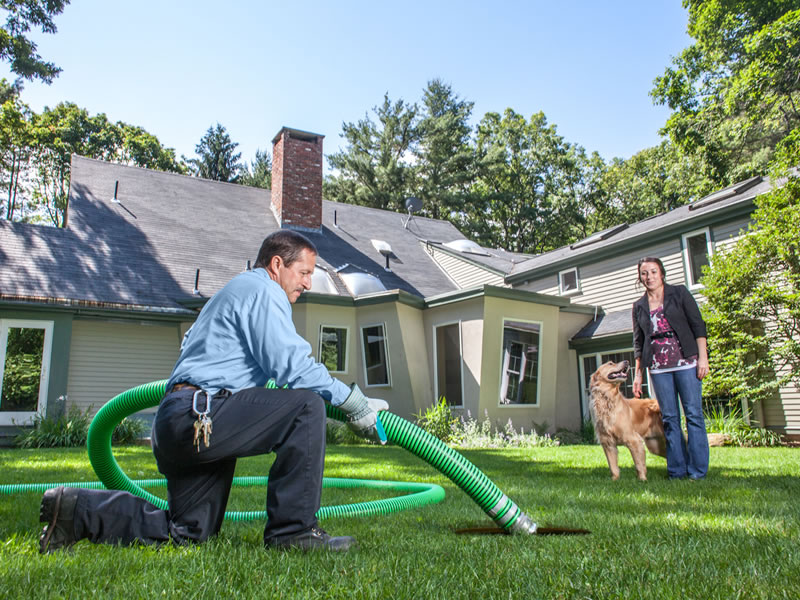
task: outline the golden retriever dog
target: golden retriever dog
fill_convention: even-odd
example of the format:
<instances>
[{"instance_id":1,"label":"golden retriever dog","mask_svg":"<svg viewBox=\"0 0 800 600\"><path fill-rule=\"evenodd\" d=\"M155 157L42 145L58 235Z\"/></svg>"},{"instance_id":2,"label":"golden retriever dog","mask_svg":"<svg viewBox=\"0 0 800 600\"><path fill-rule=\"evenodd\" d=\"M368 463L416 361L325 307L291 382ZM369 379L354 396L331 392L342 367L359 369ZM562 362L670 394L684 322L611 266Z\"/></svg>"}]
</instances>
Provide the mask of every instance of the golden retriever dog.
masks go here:
<instances>
[{"instance_id":1,"label":"golden retriever dog","mask_svg":"<svg viewBox=\"0 0 800 600\"><path fill-rule=\"evenodd\" d=\"M597 439L602 446L606 456L613 480L618 480L619 474L617 445L625 445L631 452L639 481L646 481L645 446L653 453L666 458L666 443L660 410L655 398L627 398L620 392L620 386L627 378L629 366L628 360L617 363L609 361L598 368L590 379L590 407Z\"/></svg>"}]
</instances>

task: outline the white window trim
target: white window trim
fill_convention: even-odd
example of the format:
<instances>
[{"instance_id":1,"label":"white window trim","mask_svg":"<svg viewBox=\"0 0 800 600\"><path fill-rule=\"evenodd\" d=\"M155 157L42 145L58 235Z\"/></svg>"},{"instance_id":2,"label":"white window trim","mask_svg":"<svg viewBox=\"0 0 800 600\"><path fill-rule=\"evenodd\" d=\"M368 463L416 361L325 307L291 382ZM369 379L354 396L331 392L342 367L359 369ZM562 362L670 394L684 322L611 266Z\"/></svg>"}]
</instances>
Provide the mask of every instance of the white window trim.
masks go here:
<instances>
[{"instance_id":1,"label":"white window trim","mask_svg":"<svg viewBox=\"0 0 800 600\"><path fill-rule=\"evenodd\" d=\"M377 322L375 323L367 324L360 326L360 331L359 342L362 348L363 379L365 388L388 388L392 386L392 379L390 355L388 337L388 330L385 322ZM386 361L387 383L383 384L368 384L366 348L364 345L364 329L379 326L383 327Z\"/></svg>"},{"instance_id":2,"label":"white window trim","mask_svg":"<svg viewBox=\"0 0 800 600\"><path fill-rule=\"evenodd\" d=\"M567 269L558 272L558 280L559 292L561 296L570 296L578 294L581 292L581 284L580 275L577 267L574 267ZM576 284L576 288L572 290L563 290L563 284L562 275L575 271Z\"/></svg>"},{"instance_id":3,"label":"white window trim","mask_svg":"<svg viewBox=\"0 0 800 600\"><path fill-rule=\"evenodd\" d=\"M44 330L43 352L39 388L39 394L36 411L0 411L0 425L29 425L33 423L36 416L42 416L46 413L47 399L47 393L49 381L54 321L6 319L0 319L0 392L1 394L5 363L9 328L35 328ZM3 403L0 399L0 408Z\"/></svg>"},{"instance_id":4,"label":"white window trim","mask_svg":"<svg viewBox=\"0 0 800 600\"><path fill-rule=\"evenodd\" d=\"M543 322L539 321L534 321L513 317L501 317L500 340L499 346L501 351L500 358L500 386L498 392L498 408L505 408L515 409L536 408L541 406L541 385L542 357L540 352L537 368L537 382L536 403L526 404L503 403L503 395L505 375L505 354L503 351L503 339L506 321L510 321L530 324L539 326L539 350L542 351L543 341Z\"/></svg>"},{"instance_id":5,"label":"white window trim","mask_svg":"<svg viewBox=\"0 0 800 600\"><path fill-rule=\"evenodd\" d=\"M700 283L693 284L691 280L691 265L687 238L696 236L704 233L707 247L707 255L710 261L713 254L713 245L711 239L710 227L703 228L684 233L681 238L682 252L686 285L689 290L695 290L702 289L704 286Z\"/></svg>"},{"instance_id":6,"label":"white window trim","mask_svg":"<svg viewBox=\"0 0 800 600\"><path fill-rule=\"evenodd\" d=\"M346 331L345 355L343 361L345 369L341 371L337 371L329 370L330 373L347 373L349 369L350 346L351 342L350 327L345 326L326 324L322 323L319 328L318 349L318 361L322 363L322 358L323 328L338 329L342 329Z\"/></svg>"},{"instance_id":7,"label":"white window trim","mask_svg":"<svg viewBox=\"0 0 800 600\"><path fill-rule=\"evenodd\" d=\"M464 408L464 372L463 349L463 342L461 320L457 321L452 321L435 324L432 328L433 332L432 341L433 339L434 375L434 384L435 396L434 401L437 402L442 395L439 389L438 374L438 360L437 333L438 328L447 326L458 325L458 336L459 364L461 392L461 404L457 405L449 404L453 408Z\"/></svg>"}]
</instances>

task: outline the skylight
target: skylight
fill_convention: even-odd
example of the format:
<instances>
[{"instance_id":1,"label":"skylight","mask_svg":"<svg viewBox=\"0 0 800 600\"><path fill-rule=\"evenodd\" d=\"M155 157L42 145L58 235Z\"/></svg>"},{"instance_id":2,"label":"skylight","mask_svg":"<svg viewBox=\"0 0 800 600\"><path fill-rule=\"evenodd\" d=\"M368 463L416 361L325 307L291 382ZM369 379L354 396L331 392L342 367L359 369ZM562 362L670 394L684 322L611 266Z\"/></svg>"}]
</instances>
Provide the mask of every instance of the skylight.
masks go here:
<instances>
[{"instance_id":1,"label":"skylight","mask_svg":"<svg viewBox=\"0 0 800 600\"><path fill-rule=\"evenodd\" d=\"M330 276L325 270L315 266L315 268L311 278L312 286L310 291L316 293L338 295L337 289Z\"/></svg>"},{"instance_id":2,"label":"skylight","mask_svg":"<svg viewBox=\"0 0 800 600\"><path fill-rule=\"evenodd\" d=\"M621 224L593 234L586 238L575 243L570 246L571 249L576 249L584 247L607 239L619 232L627 228L628 224Z\"/></svg>"},{"instance_id":3,"label":"skylight","mask_svg":"<svg viewBox=\"0 0 800 600\"><path fill-rule=\"evenodd\" d=\"M700 199L689 205L689 210L695 210L740 194L761 182L762 176L756 176L719 191L715 192Z\"/></svg>"},{"instance_id":4,"label":"skylight","mask_svg":"<svg viewBox=\"0 0 800 600\"><path fill-rule=\"evenodd\" d=\"M355 272L341 273L340 271L339 275L352 295L357 297L366 294L383 292L387 289L380 279L370 274L362 272L354 271Z\"/></svg>"},{"instance_id":5,"label":"skylight","mask_svg":"<svg viewBox=\"0 0 800 600\"><path fill-rule=\"evenodd\" d=\"M474 241L463 239L459 239L442 244L446 247L460 252L486 256L490 256L490 254Z\"/></svg>"}]
</instances>

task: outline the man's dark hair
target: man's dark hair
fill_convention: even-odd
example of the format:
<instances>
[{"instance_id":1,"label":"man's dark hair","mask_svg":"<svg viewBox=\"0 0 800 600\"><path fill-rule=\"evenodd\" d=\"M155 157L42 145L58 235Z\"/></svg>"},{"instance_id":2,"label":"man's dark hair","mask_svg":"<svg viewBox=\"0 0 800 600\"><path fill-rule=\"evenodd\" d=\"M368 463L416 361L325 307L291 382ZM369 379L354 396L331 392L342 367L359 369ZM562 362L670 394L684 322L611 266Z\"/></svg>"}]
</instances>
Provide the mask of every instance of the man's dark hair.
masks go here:
<instances>
[{"instance_id":1,"label":"man's dark hair","mask_svg":"<svg viewBox=\"0 0 800 600\"><path fill-rule=\"evenodd\" d=\"M298 259L303 250L307 250L315 254L318 253L314 244L307 238L303 235L295 231L289 230L281 230L271 234L264 239L256 259L255 268L266 268L274 256L280 256L283 261L285 266L289 266Z\"/></svg>"}]
</instances>

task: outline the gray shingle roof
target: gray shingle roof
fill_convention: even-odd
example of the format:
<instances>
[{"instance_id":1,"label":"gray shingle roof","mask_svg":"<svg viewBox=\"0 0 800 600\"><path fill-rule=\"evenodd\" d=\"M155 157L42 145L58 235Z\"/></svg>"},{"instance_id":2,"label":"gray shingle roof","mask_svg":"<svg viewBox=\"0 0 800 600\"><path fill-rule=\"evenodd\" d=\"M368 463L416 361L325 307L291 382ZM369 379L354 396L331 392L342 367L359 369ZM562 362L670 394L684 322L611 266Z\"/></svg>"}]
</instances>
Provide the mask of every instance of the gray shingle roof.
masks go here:
<instances>
[{"instance_id":1,"label":"gray shingle roof","mask_svg":"<svg viewBox=\"0 0 800 600\"><path fill-rule=\"evenodd\" d=\"M611 235L598 236L598 242L586 243L589 239L542 254L515 265L511 273L511 281L520 281L529 276L534 278L538 271L550 268L557 264L576 264L598 252L625 242L635 243L638 238L643 244L651 243L654 236L658 236L660 230L664 230L683 224L690 228L690 223L722 209L751 203L755 197L770 190L771 186L770 181L757 176L749 180L735 184L692 203L618 229L612 228L606 231Z\"/></svg>"},{"instance_id":2,"label":"gray shingle roof","mask_svg":"<svg viewBox=\"0 0 800 600\"><path fill-rule=\"evenodd\" d=\"M580 340L596 338L627 333L632 335L632 314L630 309L618 311L599 315L594 319L590 321L571 338L574 340Z\"/></svg>"},{"instance_id":3,"label":"gray shingle roof","mask_svg":"<svg viewBox=\"0 0 800 600\"><path fill-rule=\"evenodd\" d=\"M270 208L270 191L127 166L73 156L69 209L66 229L0 221L0 297L56 298L74 301L133 305L179 310L181 301L191 299L198 267L200 296L209 297L254 259L264 237L279 228ZM332 272L346 262L380 278L387 289L400 289L422 297L454 290L453 284L429 258L418 238L453 239L463 236L450 223L415 217L408 229L403 229L403 214L323 201L323 232L306 234L319 248L319 264ZM370 243L375 237L390 243L396 258L391 261L391 273L384 271L385 258ZM117 203L111 201L118 181ZM332 226L336 210L338 227Z\"/></svg>"}]
</instances>

